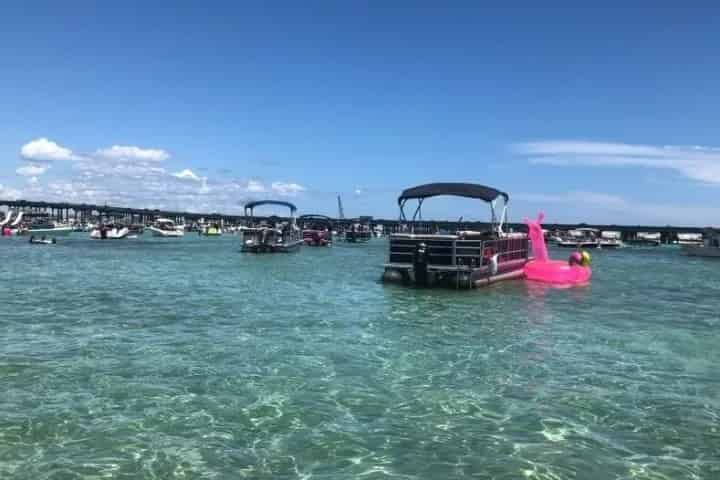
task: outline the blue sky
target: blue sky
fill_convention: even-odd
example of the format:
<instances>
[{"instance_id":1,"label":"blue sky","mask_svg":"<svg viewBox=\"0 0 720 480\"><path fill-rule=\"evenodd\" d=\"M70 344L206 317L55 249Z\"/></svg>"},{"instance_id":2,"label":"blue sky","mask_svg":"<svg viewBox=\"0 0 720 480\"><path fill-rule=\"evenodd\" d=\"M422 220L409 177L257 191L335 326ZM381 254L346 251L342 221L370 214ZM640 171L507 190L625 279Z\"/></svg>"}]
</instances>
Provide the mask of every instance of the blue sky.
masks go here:
<instances>
[{"instance_id":1,"label":"blue sky","mask_svg":"<svg viewBox=\"0 0 720 480\"><path fill-rule=\"evenodd\" d=\"M573 2L544 5L533 3L489 7L476 2L283 2L263 3L74 2L4 2L0 12L0 197L52 199L227 212L237 211L247 199L282 198L293 200L304 213L336 214L335 194L342 194L347 215L397 216L395 199L402 188L433 181L471 181L495 186L511 193L511 216L515 221L543 209L550 221L711 225L720 223L720 156L717 119L720 103L717 19L720 7L604 4L603 8L580 6ZM462 200L427 202L426 216L445 218L486 218L486 207Z\"/></svg>"}]
</instances>

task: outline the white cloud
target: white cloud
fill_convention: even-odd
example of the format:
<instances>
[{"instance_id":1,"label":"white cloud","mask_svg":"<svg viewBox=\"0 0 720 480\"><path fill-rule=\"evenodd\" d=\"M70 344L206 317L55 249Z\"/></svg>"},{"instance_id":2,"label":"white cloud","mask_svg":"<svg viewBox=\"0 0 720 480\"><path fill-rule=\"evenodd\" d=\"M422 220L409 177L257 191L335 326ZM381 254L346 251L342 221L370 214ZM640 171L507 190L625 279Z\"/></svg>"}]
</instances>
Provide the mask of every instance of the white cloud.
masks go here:
<instances>
[{"instance_id":1,"label":"white cloud","mask_svg":"<svg viewBox=\"0 0 720 480\"><path fill-rule=\"evenodd\" d=\"M47 170L48 167L40 165L30 164L20 166L15 170L18 175L29 177L35 177L44 174Z\"/></svg>"},{"instance_id":2,"label":"white cloud","mask_svg":"<svg viewBox=\"0 0 720 480\"><path fill-rule=\"evenodd\" d=\"M363 190L361 188L357 188L354 190L354 194L357 196L359 196L363 194Z\"/></svg>"},{"instance_id":3,"label":"white cloud","mask_svg":"<svg viewBox=\"0 0 720 480\"><path fill-rule=\"evenodd\" d=\"M170 158L170 154L166 151L161 149L155 149L151 148L147 149L135 146L123 146L115 145L110 147L96 150L94 157L117 161L132 161L155 162L161 162Z\"/></svg>"},{"instance_id":4,"label":"white cloud","mask_svg":"<svg viewBox=\"0 0 720 480\"><path fill-rule=\"evenodd\" d=\"M183 170L179 172L171 174L176 178L196 181L200 181L203 179L202 178L196 175L192 170L188 169Z\"/></svg>"},{"instance_id":5,"label":"white cloud","mask_svg":"<svg viewBox=\"0 0 720 480\"><path fill-rule=\"evenodd\" d=\"M70 149L63 147L56 143L45 138L39 138L25 144L21 147L20 154L23 159L30 161L67 161L80 159Z\"/></svg>"},{"instance_id":6,"label":"white cloud","mask_svg":"<svg viewBox=\"0 0 720 480\"><path fill-rule=\"evenodd\" d=\"M279 195L284 196L294 196L301 192L306 191L305 187L302 186L296 183L292 183L282 182L276 181L271 184L271 188L273 192Z\"/></svg>"},{"instance_id":7,"label":"white cloud","mask_svg":"<svg viewBox=\"0 0 720 480\"><path fill-rule=\"evenodd\" d=\"M512 147L515 152L530 157L531 163L561 166L624 167L639 167L674 170L691 179L711 183L720 183L720 149L711 147L693 146L660 146L582 141L544 141L518 144Z\"/></svg>"},{"instance_id":8,"label":"white cloud","mask_svg":"<svg viewBox=\"0 0 720 480\"><path fill-rule=\"evenodd\" d=\"M266 188L264 184L262 182L255 180L248 180L246 190L251 193L262 193L266 192Z\"/></svg>"},{"instance_id":9,"label":"white cloud","mask_svg":"<svg viewBox=\"0 0 720 480\"><path fill-rule=\"evenodd\" d=\"M18 190L13 188L5 187L0 183L0 198L7 200L16 200L22 197L22 193Z\"/></svg>"},{"instance_id":10,"label":"white cloud","mask_svg":"<svg viewBox=\"0 0 720 480\"><path fill-rule=\"evenodd\" d=\"M279 196L291 196L306 190L300 184L289 182L264 183L259 179L248 180L228 179L212 179L198 174L191 167L173 173L163 168L162 162L170 157L166 150L117 145L107 148L100 148L88 154L75 154L70 150L46 139L37 139L22 148L21 155L27 162L18 166L17 173L28 178L20 190L5 188L0 190L0 198L24 198L35 200L80 202L99 204L105 203L140 208L153 208L202 212L242 213L242 203L260 194ZM71 169L59 169L55 177L46 182L38 182L36 178L50 168L50 160L73 160Z\"/></svg>"}]
</instances>

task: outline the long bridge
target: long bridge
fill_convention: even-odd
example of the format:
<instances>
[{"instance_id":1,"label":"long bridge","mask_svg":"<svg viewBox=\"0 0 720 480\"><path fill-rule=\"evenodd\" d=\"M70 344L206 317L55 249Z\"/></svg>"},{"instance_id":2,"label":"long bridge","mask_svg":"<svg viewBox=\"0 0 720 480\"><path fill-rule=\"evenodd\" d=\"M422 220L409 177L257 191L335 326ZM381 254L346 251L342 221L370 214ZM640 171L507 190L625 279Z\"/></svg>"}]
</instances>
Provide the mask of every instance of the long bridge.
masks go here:
<instances>
[{"instance_id":1,"label":"long bridge","mask_svg":"<svg viewBox=\"0 0 720 480\"><path fill-rule=\"evenodd\" d=\"M0 200L0 209L22 211L27 215L43 215L56 221L81 223L97 219L109 221L148 225L159 217L171 219L179 223L194 223L202 219L208 222L217 222L226 225L240 225L246 223L248 219L243 215L232 214L187 212L158 209L141 209L118 206L77 203L24 200ZM547 223L542 226L548 230L556 230L565 231L580 228L590 228L599 230L620 232L623 240L634 239L639 232L660 233L663 244L677 240L677 236L684 233L699 234L708 229L702 227L676 226L585 224L555 224ZM435 220L419 220L413 224L415 232L434 232L440 230L453 231L458 229L481 230L489 228L490 224L486 222L466 222ZM353 219L333 219L333 223L341 230L360 220L373 225L381 225L386 232L394 232L407 231L408 222L395 219L376 219L372 217L361 217ZM510 223L506 228L516 231L525 231L525 225L521 223ZM269 217L254 217L260 219Z\"/></svg>"}]
</instances>

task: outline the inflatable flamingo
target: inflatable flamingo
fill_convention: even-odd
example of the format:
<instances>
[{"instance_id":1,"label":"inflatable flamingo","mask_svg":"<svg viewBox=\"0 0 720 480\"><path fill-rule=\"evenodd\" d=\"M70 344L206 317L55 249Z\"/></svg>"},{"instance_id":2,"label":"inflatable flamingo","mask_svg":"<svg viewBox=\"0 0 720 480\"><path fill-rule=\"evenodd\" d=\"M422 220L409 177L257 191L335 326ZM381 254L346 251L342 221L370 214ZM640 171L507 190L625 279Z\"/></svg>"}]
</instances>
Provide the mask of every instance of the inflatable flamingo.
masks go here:
<instances>
[{"instance_id":1,"label":"inflatable flamingo","mask_svg":"<svg viewBox=\"0 0 720 480\"><path fill-rule=\"evenodd\" d=\"M572 254L569 261L550 260L545 243L541 222L544 218L544 213L539 213L537 221L524 220L528 227L533 250L534 258L525 265L524 270L525 277L529 280L548 283L570 285L587 283L591 277L592 271L588 265L589 255L576 252Z\"/></svg>"}]
</instances>

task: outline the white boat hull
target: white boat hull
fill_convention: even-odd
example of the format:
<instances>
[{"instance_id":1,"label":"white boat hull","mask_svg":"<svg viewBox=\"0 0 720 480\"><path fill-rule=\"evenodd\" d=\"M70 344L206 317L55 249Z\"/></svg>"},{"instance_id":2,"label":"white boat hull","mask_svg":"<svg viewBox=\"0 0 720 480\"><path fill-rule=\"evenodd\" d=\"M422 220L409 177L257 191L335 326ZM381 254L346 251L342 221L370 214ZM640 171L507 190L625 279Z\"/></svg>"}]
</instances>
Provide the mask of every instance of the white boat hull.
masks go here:
<instances>
[{"instance_id":1,"label":"white boat hull","mask_svg":"<svg viewBox=\"0 0 720 480\"><path fill-rule=\"evenodd\" d=\"M160 229L156 227L149 227L148 229L152 232L153 236L159 237L170 238L176 238L184 236L184 231L178 230L166 230Z\"/></svg>"},{"instance_id":2,"label":"white boat hull","mask_svg":"<svg viewBox=\"0 0 720 480\"><path fill-rule=\"evenodd\" d=\"M72 227L58 227L56 228L49 228L33 229L27 230L24 234L28 236L40 237L44 236L49 237L53 237L68 236L72 231Z\"/></svg>"},{"instance_id":3,"label":"white boat hull","mask_svg":"<svg viewBox=\"0 0 720 480\"><path fill-rule=\"evenodd\" d=\"M125 228L118 229L120 230L114 229L107 230L104 237L100 229L95 229L91 232L90 237L91 239L102 240L111 240L124 239L128 237L129 233L129 229Z\"/></svg>"}]
</instances>

